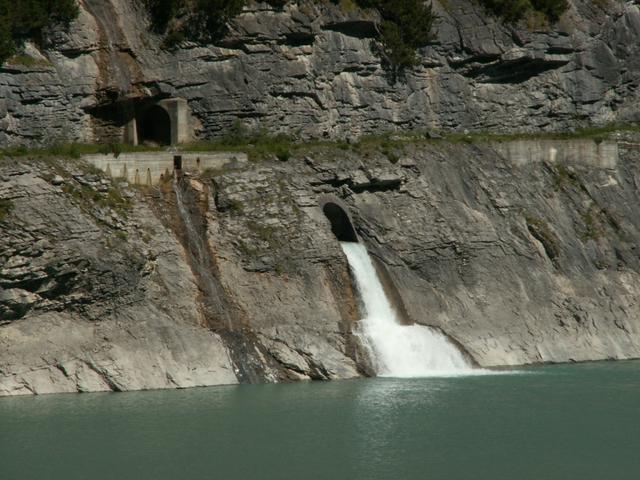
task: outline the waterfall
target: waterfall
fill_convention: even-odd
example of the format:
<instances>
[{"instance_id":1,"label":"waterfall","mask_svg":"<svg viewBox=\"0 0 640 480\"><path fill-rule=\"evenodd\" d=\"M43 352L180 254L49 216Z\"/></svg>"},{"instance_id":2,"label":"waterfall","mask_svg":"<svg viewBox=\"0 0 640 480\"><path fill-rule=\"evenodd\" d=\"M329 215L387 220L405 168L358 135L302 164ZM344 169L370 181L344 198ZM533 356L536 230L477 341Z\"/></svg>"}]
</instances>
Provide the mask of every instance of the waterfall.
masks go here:
<instances>
[{"instance_id":1,"label":"waterfall","mask_svg":"<svg viewBox=\"0 0 640 480\"><path fill-rule=\"evenodd\" d=\"M175 175L173 181L173 188L176 200L178 211L185 228L185 235L191 252L195 258L196 267L198 267L199 272L207 276L211 275L207 268L202 268L207 256L203 238L196 228L192 219L192 215L187 208L183 194L183 189L180 182L182 181L178 175Z\"/></svg>"},{"instance_id":2,"label":"waterfall","mask_svg":"<svg viewBox=\"0 0 640 480\"><path fill-rule=\"evenodd\" d=\"M206 212L202 211L198 205L198 191L191 187L190 182L178 173L174 171L173 187L178 221L176 233L185 249L188 261L201 294L199 300L208 326L221 337L227 348L238 381L242 383L254 383L266 381L278 381L288 378L283 368L273 359L254 333L243 325L242 312L228 295L220 279L220 272L216 261L215 254L208 242Z\"/></svg>"},{"instance_id":3,"label":"waterfall","mask_svg":"<svg viewBox=\"0 0 640 480\"><path fill-rule=\"evenodd\" d=\"M371 356L378 376L399 377L415 377L461 375L471 373L472 367L457 347L451 343L447 337L435 329L419 325L404 326L399 323L395 312L388 300L368 252L361 244L350 242L340 242L354 276L364 309L364 317L359 321L356 333Z\"/></svg>"},{"instance_id":4,"label":"waterfall","mask_svg":"<svg viewBox=\"0 0 640 480\"><path fill-rule=\"evenodd\" d=\"M229 306L222 287L216 276L217 268L207 244L206 227L196 223L201 214L193 204L194 200L187 195L188 187L179 176L174 175L173 186L178 214L183 226L182 232L186 249L189 256L189 262L198 282L199 287L203 295L203 301L210 321L215 318L220 326L232 328Z\"/></svg>"}]
</instances>

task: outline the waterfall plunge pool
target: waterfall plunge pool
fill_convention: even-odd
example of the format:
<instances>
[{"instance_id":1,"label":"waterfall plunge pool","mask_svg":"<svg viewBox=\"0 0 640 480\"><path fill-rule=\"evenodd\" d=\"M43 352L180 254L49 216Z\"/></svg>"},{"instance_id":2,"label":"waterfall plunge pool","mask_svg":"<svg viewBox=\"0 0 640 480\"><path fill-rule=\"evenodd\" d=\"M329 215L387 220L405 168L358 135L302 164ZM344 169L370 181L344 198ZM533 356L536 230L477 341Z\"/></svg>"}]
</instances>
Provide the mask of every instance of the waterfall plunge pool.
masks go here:
<instances>
[{"instance_id":1,"label":"waterfall plunge pool","mask_svg":"<svg viewBox=\"0 0 640 480\"><path fill-rule=\"evenodd\" d=\"M186 390L0 398L0 479L97 480L281 479L517 480L569 480L636 479L640 470L640 361L550 366L519 369L520 374L414 379L379 378L321 383L219 387Z\"/></svg>"}]
</instances>

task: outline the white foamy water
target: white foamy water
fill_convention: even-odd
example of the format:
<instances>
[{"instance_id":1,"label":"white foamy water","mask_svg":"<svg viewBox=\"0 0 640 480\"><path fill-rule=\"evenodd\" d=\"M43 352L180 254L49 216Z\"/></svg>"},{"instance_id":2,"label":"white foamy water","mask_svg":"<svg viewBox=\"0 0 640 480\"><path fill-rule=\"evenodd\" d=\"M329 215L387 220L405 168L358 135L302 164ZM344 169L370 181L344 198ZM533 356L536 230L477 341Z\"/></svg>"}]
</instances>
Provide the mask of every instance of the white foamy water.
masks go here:
<instances>
[{"instance_id":1,"label":"white foamy water","mask_svg":"<svg viewBox=\"0 0 640 480\"><path fill-rule=\"evenodd\" d=\"M379 376L398 377L415 377L466 375L483 372L481 370L474 370L457 347L445 335L434 329L419 325L404 326L399 323L396 314L388 300L367 250L361 244L349 242L341 242L342 249L347 257L351 269L355 278L364 309L364 317L360 321L356 333L369 352L375 363L376 372Z\"/></svg>"}]
</instances>

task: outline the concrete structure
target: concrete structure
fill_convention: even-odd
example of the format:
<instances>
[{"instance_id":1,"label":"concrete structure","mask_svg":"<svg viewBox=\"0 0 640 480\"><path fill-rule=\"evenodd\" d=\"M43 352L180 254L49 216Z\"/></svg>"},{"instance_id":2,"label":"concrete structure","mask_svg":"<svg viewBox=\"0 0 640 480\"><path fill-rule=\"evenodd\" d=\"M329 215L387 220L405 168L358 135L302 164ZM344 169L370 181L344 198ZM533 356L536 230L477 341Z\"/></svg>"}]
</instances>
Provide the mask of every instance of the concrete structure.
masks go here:
<instances>
[{"instance_id":1,"label":"concrete structure","mask_svg":"<svg viewBox=\"0 0 640 480\"><path fill-rule=\"evenodd\" d=\"M137 145L147 142L151 142L161 145L176 145L186 143L193 140L194 127L187 101L181 98L170 98L152 102L148 102L135 107L134 115L127 119L124 131L124 139L126 143Z\"/></svg>"},{"instance_id":2,"label":"concrete structure","mask_svg":"<svg viewBox=\"0 0 640 480\"><path fill-rule=\"evenodd\" d=\"M154 185L171 174L175 168L187 172L199 173L209 169L215 169L242 164L248 161L246 153L232 152L192 152L188 153L168 152L137 152L135 153L124 153L117 156L113 154L100 154L86 155L81 158L85 160L114 178L122 178L135 185Z\"/></svg>"},{"instance_id":3,"label":"concrete structure","mask_svg":"<svg viewBox=\"0 0 640 480\"><path fill-rule=\"evenodd\" d=\"M597 142L590 139L574 139L570 140L519 140L496 143L493 146L497 152L516 166L523 166L530 163L541 162L583 164L598 168L612 169L616 168L619 155L617 142L608 141Z\"/></svg>"}]
</instances>

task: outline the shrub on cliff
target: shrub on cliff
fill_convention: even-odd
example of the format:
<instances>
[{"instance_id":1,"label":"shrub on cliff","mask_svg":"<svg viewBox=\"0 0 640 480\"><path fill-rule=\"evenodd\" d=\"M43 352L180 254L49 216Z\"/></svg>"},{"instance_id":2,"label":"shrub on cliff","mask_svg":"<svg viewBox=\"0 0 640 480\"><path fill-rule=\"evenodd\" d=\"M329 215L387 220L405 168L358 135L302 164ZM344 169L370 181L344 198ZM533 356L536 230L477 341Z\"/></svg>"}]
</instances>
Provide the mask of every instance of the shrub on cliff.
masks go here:
<instances>
[{"instance_id":1,"label":"shrub on cliff","mask_svg":"<svg viewBox=\"0 0 640 480\"><path fill-rule=\"evenodd\" d=\"M209 40L217 38L224 34L226 25L229 20L240 13L245 3L245 0L197 0L195 6L195 16L196 22L191 24L192 32L192 36L198 37L205 40Z\"/></svg>"},{"instance_id":2,"label":"shrub on cliff","mask_svg":"<svg viewBox=\"0 0 640 480\"><path fill-rule=\"evenodd\" d=\"M13 203L9 200L4 199L0 199L0 222L2 222L11 212L13 208Z\"/></svg>"},{"instance_id":3,"label":"shrub on cliff","mask_svg":"<svg viewBox=\"0 0 640 480\"><path fill-rule=\"evenodd\" d=\"M431 5L421 0L354 0L359 7L375 9L379 12L382 20L378 27L382 48L381 53L384 61L391 69L395 77L401 70L417 65L416 49L426 45L432 38L434 25L436 18ZM227 22L242 11L246 0L144 0L150 13L154 29L166 34L164 46L171 47L183 39L188 38L204 41L212 41L224 35ZM275 8L282 8L287 4L287 0L265 0ZM331 0L337 4L338 0Z\"/></svg>"},{"instance_id":4,"label":"shrub on cliff","mask_svg":"<svg viewBox=\"0 0 640 480\"><path fill-rule=\"evenodd\" d=\"M4 17L0 17L0 65L8 58L14 54L15 50L15 43L12 37L11 32L11 28L10 24Z\"/></svg>"},{"instance_id":5,"label":"shrub on cliff","mask_svg":"<svg viewBox=\"0 0 640 480\"><path fill-rule=\"evenodd\" d=\"M375 8L379 13L383 20L379 28L381 41L383 48L383 56L391 68L395 76L404 69L415 66L419 61L415 50L428 44L433 39L433 29L437 16L433 13L432 5L420 0L356 0L359 6L365 8Z\"/></svg>"},{"instance_id":6,"label":"shrub on cliff","mask_svg":"<svg viewBox=\"0 0 640 480\"><path fill-rule=\"evenodd\" d=\"M207 41L214 40L224 35L227 22L232 18L240 13L247 0L143 0L150 14L153 29L158 32L167 34L163 45L169 48L185 38ZM266 0L267 3L276 8L283 8L289 0ZM171 21L182 15L183 21L171 25Z\"/></svg>"},{"instance_id":7,"label":"shrub on cliff","mask_svg":"<svg viewBox=\"0 0 640 480\"><path fill-rule=\"evenodd\" d=\"M0 0L0 64L14 53L19 43L27 39L32 39L41 43L43 31L52 24L59 23L68 23L78 15L78 8L75 0Z\"/></svg>"},{"instance_id":8,"label":"shrub on cliff","mask_svg":"<svg viewBox=\"0 0 640 480\"><path fill-rule=\"evenodd\" d=\"M160 33L167 33L163 45L168 48L186 38L203 41L210 41L221 37L225 32L225 28L229 19L240 13L246 0L143 0L149 12L153 29ZM181 17L179 22L177 17Z\"/></svg>"},{"instance_id":9,"label":"shrub on cliff","mask_svg":"<svg viewBox=\"0 0 640 480\"><path fill-rule=\"evenodd\" d=\"M567 10L568 6L567 0L479 0L480 3L487 9L508 22L516 22L522 19L529 13L537 12L544 15L550 21L557 21L562 14Z\"/></svg>"},{"instance_id":10,"label":"shrub on cliff","mask_svg":"<svg viewBox=\"0 0 640 480\"><path fill-rule=\"evenodd\" d=\"M179 11L184 5L184 0L145 0L146 6L150 14L153 28L157 31L164 32L170 21L178 15Z\"/></svg>"},{"instance_id":11,"label":"shrub on cliff","mask_svg":"<svg viewBox=\"0 0 640 480\"><path fill-rule=\"evenodd\" d=\"M531 0L531 3L534 10L540 12L544 14L552 21L557 21L562 14L568 9L568 4L567 0Z\"/></svg>"},{"instance_id":12,"label":"shrub on cliff","mask_svg":"<svg viewBox=\"0 0 640 480\"><path fill-rule=\"evenodd\" d=\"M278 8L283 8L288 2L288 0L266 0L267 3L273 7Z\"/></svg>"}]
</instances>

